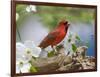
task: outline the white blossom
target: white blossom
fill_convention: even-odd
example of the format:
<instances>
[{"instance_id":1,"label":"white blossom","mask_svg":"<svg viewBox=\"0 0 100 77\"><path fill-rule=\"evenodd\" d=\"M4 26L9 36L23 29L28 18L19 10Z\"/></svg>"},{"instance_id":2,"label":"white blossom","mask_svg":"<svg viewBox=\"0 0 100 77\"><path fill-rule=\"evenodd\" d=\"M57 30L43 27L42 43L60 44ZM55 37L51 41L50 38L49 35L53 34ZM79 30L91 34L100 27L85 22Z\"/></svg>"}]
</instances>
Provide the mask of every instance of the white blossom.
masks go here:
<instances>
[{"instance_id":1,"label":"white blossom","mask_svg":"<svg viewBox=\"0 0 100 77\"><path fill-rule=\"evenodd\" d=\"M17 73L24 72L28 72L29 70L30 65L29 61L31 60L32 56L37 57L39 57L41 50L41 48L36 46L33 41L26 41L23 43L17 42L16 45L16 71Z\"/></svg>"},{"instance_id":2,"label":"white blossom","mask_svg":"<svg viewBox=\"0 0 100 77\"><path fill-rule=\"evenodd\" d=\"M19 15L20 14L16 13L16 22L19 18Z\"/></svg>"},{"instance_id":3,"label":"white blossom","mask_svg":"<svg viewBox=\"0 0 100 77\"><path fill-rule=\"evenodd\" d=\"M75 44L75 43L77 39L76 38L77 34L74 33L71 38L71 42L69 43L74 44Z\"/></svg>"},{"instance_id":4,"label":"white blossom","mask_svg":"<svg viewBox=\"0 0 100 77\"><path fill-rule=\"evenodd\" d=\"M16 73L25 73L29 72L29 70L31 66L31 64L27 62L26 62L23 60L17 60L16 63Z\"/></svg>"},{"instance_id":5,"label":"white blossom","mask_svg":"<svg viewBox=\"0 0 100 77\"><path fill-rule=\"evenodd\" d=\"M26 11L29 12L33 12L31 11L35 12L38 10L36 10L36 6L34 5L30 5L26 7Z\"/></svg>"}]
</instances>

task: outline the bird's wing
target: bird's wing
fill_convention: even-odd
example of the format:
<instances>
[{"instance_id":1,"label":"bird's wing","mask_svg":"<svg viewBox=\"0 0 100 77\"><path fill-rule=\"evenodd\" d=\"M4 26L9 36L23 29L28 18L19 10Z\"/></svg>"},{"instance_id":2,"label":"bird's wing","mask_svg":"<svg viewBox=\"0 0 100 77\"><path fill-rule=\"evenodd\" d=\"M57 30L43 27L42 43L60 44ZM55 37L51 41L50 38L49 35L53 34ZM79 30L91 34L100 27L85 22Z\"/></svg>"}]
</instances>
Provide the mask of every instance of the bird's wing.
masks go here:
<instances>
[{"instance_id":1,"label":"bird's wing","mask_svg":"<svg viewBox=\"0 0 100 77\"><path fill-rule=\"evenodd\" d=\"M59 34L59 32L57 31L52 31L54 32L50 32L43 40L40 44L39 47L44 48L45 48L53 43L56 39L56 38Z\"/></svg>"}]
</instances>

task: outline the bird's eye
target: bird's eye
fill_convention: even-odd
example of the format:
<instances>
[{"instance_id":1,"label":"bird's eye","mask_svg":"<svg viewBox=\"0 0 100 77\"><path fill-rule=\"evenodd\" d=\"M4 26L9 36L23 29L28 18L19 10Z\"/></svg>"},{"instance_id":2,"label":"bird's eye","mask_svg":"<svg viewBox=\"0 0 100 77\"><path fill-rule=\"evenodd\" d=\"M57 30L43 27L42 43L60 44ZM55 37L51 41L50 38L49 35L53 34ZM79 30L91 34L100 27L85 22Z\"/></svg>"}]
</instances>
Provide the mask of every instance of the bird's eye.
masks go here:
<instances>
[{"instance_id":1,"label":"bird's eye","mask_svg":"<svg viewBox=\"0 0 100 77\"><path fill-rule=\"evenodd\" d=\"M67 22L64 22L64 26L65 25L69 22L65 21Z\"/></svg>"}]
</instances>

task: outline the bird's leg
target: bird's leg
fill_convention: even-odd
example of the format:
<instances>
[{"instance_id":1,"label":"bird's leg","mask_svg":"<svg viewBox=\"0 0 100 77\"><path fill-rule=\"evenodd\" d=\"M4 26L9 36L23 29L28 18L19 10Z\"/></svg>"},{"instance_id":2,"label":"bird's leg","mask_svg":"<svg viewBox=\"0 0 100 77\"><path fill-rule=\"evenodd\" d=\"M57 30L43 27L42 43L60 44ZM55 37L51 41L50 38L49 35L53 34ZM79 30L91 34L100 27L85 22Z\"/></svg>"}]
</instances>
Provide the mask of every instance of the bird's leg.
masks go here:
<instances>
[{"instance_id":1,"label":"bird's leg","mask_svg":"<svg viewBox=\"0 0 100 77\"><path fill-rule=\"evenodd\" d=\"M53 50L53 52L54 50L56 55L57 53L56 47L52 46L51 46Z\"/></svg>"},{"instance_id":2,"label":"bird's leg","mask_svg":"<svg viewBox=\"0 0 100 77\"><path fill-rule=\"evenodd\" d=\"M42 50L42 51L39 56L41 58L46 58L48 53L48 52L43 49Z\"/></svg>"}]
</instances>

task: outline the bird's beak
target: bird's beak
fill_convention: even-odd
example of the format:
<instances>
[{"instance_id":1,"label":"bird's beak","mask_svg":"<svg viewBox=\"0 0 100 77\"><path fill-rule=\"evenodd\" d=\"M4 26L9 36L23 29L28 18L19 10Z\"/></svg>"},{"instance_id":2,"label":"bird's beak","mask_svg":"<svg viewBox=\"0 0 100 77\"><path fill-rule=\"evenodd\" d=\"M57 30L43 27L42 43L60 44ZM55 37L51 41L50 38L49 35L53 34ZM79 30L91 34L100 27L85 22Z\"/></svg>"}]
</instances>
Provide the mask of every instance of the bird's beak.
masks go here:
<instances>
[{"instance_id":1,"label":"bird's beak","mask_svg":"<svg viewBox=\"0 0 100 77\"><path fill-rule=\"evenodd\" d=\"M68 28L70 25L71 24L68 24Z\"/></svg>"}]
</instances>

